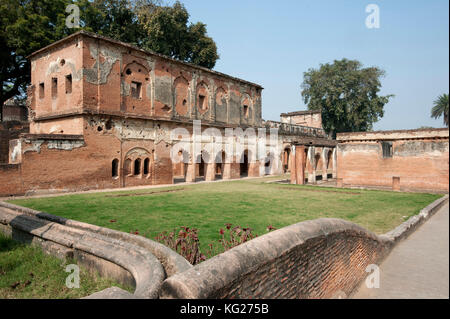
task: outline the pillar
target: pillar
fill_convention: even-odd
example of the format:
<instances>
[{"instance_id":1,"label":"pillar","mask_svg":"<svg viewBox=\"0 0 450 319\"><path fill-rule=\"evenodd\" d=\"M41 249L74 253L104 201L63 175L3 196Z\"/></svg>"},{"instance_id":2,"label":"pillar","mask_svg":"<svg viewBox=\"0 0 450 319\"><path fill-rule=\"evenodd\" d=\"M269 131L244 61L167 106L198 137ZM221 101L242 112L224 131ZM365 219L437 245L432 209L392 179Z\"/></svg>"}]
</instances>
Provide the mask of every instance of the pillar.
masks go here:
<instances>
[{"instance_id":1,"label":"pillar","mask_svg":"<svg viewBox=\"0 0 450 319\"><path fill-rule=\"evenodd\" d=\"M205 181L214 181L215 179L215 163L211 162L213 163L205 163Z\"/></svg>"},{"instance_id":2,"label":"pillar","mask_svg":"<svg viewBox=\"0 0 450 319\"><path fill-rule=\"evenodd\" d=\"M295 155L296 154L295 150L295 146L292 146L289 158L290 176L290 183L292 184L296 184L297 179L296 176Z\"/></svg>"},{"instance_id":3,"label":"pillar","mask_svg":"<svg viewBox=\"0 0 450 319\"><path fill-rule=\"evenodd\" d=\"M296 172L295 176L296 180L296 184L303 185L305 184L305 171L306 161L305 146L296 146L295 153L295 170Z\"/></svg>"},{"instance_id":4,"label":"pillar","mask_svg":"<svg viewBox=\"0 0 450 319\"><path fill-rule=\"evenodd\" d=\"M328 158L328 154L329 148L324 147L322 150L322 179L323 181L327 181L328 177L327 176L327 172Z\"/></svg>"},{"instance_id":5,"label":"pillar","mask_svg":"<svg viewBox=\"0 0 450 319\"><path fill-rule=\"evenodd\" d=\"M332 172L332 178L335 179L337 178L337 147L335 147L333 148L332 157L332 167L333 165Z\"/></svg>"},{"instance_id":6,"label":"pillar","mask_svg":"<svg viewBox=\"0 0 450 319\"><path fill-rule=\"evenodd\" d=\"M308 148L310 149L309 150L308 154L311 166L310 172L308 172L308 183L316 184L316 173L315 152L315 148L316 147L312 146Z\"/></svg>"}]
</instances>

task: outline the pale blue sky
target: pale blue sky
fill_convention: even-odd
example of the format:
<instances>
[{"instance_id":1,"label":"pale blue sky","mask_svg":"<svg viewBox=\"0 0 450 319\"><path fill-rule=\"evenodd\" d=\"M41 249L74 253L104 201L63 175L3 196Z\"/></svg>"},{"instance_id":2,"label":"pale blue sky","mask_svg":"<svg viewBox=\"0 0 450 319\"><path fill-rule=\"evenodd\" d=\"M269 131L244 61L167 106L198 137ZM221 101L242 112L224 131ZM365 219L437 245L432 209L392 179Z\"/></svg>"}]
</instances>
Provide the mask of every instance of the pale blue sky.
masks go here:
<instances>
[{"instance_id":1,"label":"pale blue sky","mask_svg":"<svg viewBox=\"0 0 450 319\"><path fill-rule=\"evenodd\" d=\"M343 58L360 60L365 66L378 66L386 71L386 76L382 81L382 94L393 94L397 95L385 106L385 116L374 125L374 129L381 130L416 128L422 126L442 127L442 119L436 120L430 118L430 109L435 98L442 93L449 93L449 0L383 0L360 1L356 0L229 0L225 1L209 0L182 0L190 14L192 22L201 21L207 24L208 33L217 43L220 58L214 69L224 73L263 85L263 119L279 120L279 113L307 109L301 98L300 84L303 80L303 73L312 67L317 68L320 64ZM366 6L372 3L380 7L380 29L366 29L365 20L368 15L365 11Z\"/></svg>"}]
</instances>

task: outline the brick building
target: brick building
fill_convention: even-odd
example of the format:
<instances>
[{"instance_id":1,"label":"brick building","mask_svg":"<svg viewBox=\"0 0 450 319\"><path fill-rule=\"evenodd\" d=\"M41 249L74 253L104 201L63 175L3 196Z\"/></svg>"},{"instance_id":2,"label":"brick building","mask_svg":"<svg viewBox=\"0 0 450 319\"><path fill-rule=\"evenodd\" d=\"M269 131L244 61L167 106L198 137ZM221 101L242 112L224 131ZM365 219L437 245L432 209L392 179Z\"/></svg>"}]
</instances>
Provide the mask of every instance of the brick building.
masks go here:
<instances>
[{"instance_id":1,"label":"brick building","mask_svg":"<svg viewBox=\"0 0 450 319\"><path fill-rule=\"evenodd\" d=\"M285 113L281 113L280 118L281 122L285 123L305 126L318 128L322 128L322 122L321 111L306 110L308 111L300 111Z\"/></svg>"},{"instance_id":2,"label":"brick building","mask_svg":"<svg viewBox=\"0 0 450 319\"><path fill-rule=\"evenodd\" d=\"M0 195L31 193L42 190L68 191L159 184L170 184L178 180L187 181L225 179L276 174L289 170L290 156L293 145L306 139L323 140L328 138L322 128L270 121L264 122L261 117L261 86L247 81L191 64L182 62L117 41L86 32L80 31L34 53L29 58L31 62L31 83L28 92L30 131L9 142L8 163L0 164ZM216 136L204 133L208 131L224 136L228 129L241 129L244 133L244 149L229 149L228 141L217 142ZM256 131L264 129L268 142L270 129L277 131L277 148L271 149L267 143L251 142L248 129ZM182 149L174 148L184 140L184 134L173 134L175 128L191 136L195 135L195 124L201 121L200 157L194 150L195 143L187 142ZM217 147L210 151L207 146L212 142ZM264 152L265 145L269 151L262 156L253 154ZM174 161L174 151L183 162Z\"/></svg>"},{"instance_id":3,"label":"brick building","mask_svg":"<svg viewBox=\"0 0 450 319\"><path fill-rule=\"evenodd\" d=\"M408 190L449 192L449 131L447 127L440 129L428 129L385 131L346 133L337 133L338 144L337 151L337 175L339 182L344 186L372 186L390 189L408 191Z\"/></svg>"}]
</instances>

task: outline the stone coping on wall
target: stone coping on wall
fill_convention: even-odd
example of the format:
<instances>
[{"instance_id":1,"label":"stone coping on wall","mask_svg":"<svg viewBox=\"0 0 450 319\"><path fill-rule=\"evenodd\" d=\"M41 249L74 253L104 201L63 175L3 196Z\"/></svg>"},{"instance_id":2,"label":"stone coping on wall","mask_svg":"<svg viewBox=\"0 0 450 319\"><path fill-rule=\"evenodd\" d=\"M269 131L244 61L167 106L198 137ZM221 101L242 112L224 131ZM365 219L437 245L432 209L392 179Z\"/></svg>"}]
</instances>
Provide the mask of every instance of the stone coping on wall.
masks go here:
<instances>
[{"instance_id":1,"label":"stone coping on wall","mask_svg":"<svg viewBox=\"0 0 450 319\"><path fill-rule=\"evenodd\" d=\"M161 284L165 278L179 272L184 271L192 267L184 258L165 246L146 238L72 220L4 202L0 202L0 230L17 240L40 245L48 252L61 258L73 257L83 262L87 265L118 280L123 283L131 283L135 285L135 292L129 297L146 298L158 298ZM127 295L123 291L121 295Z\"/></svg>"},{"instance_id":2,"label":"stone coping on wall","mask_svg":"<svg viewBox=\"0 0 450 319\"><path fill-rule=\"evenodd\" d=\"M401 224L394 229L385 234L393 243L397 243L408 236L419 226L428 219L440 209L443 205L447 203L449 199L449 195L447 193L446 195L436 200L421 210L419 214L411 217L406 221Z\"/></svg>"}]
</instances>

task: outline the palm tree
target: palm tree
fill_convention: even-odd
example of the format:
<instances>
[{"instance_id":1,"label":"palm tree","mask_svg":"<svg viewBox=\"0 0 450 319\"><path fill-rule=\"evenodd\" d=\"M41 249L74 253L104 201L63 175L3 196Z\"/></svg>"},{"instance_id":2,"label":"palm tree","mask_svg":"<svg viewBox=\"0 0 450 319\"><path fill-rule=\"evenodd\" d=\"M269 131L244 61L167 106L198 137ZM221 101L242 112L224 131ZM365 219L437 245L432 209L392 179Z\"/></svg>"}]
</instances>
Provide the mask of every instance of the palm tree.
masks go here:
<instances>
[{"instance_id":1,"label":"palm tree","mask_svg":"<svg viewBox=\"0 0 450 319\"><path fill-rule=\"evenodd\" d=\"M449 101L448 94L442 94L434 101L434 105L431 111L431 117L435 118L436 119L442 116L443 116L443 120L445 125L448 127L449 125L448 117L449 105Z\"/></svg>"}]
</instances>

